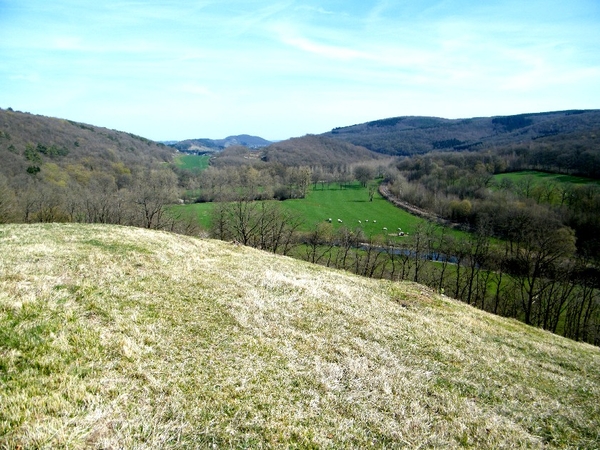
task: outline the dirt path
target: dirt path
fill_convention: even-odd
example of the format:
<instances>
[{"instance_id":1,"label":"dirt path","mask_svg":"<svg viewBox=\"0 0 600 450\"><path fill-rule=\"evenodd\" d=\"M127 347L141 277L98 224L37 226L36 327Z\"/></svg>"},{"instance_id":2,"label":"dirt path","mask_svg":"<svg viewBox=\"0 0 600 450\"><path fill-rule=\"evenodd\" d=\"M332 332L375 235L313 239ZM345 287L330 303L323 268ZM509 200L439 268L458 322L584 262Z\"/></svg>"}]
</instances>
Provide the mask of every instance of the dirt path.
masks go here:
<instances>
[{"instance_id":1,"label":"dirt path","mask_svg":"<svg viewBox=\"0 0 600 450\"><path fill-rule=\"evenodd\" d=\"M382 196L396 206L412 214L427 220L448 226L454 228L459 228L461 225L442 218L430 212L417 207L402 200L392 194L389 190L388 183L381 183L379 186L379 191Z\"/></svg>"}]
</instances>

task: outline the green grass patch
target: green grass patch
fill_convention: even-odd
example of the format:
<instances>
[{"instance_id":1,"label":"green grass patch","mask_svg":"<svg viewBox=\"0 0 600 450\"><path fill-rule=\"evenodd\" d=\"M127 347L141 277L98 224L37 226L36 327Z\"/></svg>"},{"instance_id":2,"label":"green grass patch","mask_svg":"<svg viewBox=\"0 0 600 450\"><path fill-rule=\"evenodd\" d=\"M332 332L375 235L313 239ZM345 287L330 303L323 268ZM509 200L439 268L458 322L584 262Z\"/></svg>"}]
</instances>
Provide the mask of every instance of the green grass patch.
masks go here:
<instances>
[{"instance_id":1,"label":"green grass patch","mask_svg":"<svg viewBox=\"0 0 600 450\"><path fill-rule=\"evenodd\" d=\"M306 198L282 201L282 207L300 214L305 220L304 230L309 230L319 223L327 221L331 218L333 227L337 228L344 226L350 229L362 228L367 235L387 234L397 232L399 227L406 232L413 232L419 225L423 225L427 222L396 207L376 192L371 203L368 189L363 187L358 182L342 188L335 183L323 189L319 187L310 190ZM387 228L387 233L383 228Z\"/></svg>"},{"instance_id":2,"label":"green grass patch","mask_svg":"<svg viewBox=\"0 0 600 450\"><path fill-rule=\"evenodd\" d=\"M203 170L207 168L209 164L210 156L206 155L189 155L186 154L182 155L176 155L174 162L177 167L181 169L192 170Z\"/></svg>"},{"instance_id":3,"label":"green grass patch","mask_svg":"<svg viewBox=\"0 0 600 450\"><path fill-rule=\"evenodd\" d=\"M514 183L520 182L529 177L532 178L534 184L543 182L556 183L568 183L581 185L591 183L596 184L600 184L600 180L596 180L589 178L567 175L534 171L520 171L518 172L514 172L498 174L493 176L494 181L499 184L503 180L509 179Z\"/></svg>"},{"instance_id":4,"label":"green grass patch","mask_svg":"<svg viewBox=\"0 0 600 450\"><path fill-rule=\"evenodd\" d=\"M194 204L176 205L169 206L169 211L176 217L191 218L204 230L208 230L211 225L211 215L214 207L214 203L192 203Z\"/></svg>"}]
</instances>

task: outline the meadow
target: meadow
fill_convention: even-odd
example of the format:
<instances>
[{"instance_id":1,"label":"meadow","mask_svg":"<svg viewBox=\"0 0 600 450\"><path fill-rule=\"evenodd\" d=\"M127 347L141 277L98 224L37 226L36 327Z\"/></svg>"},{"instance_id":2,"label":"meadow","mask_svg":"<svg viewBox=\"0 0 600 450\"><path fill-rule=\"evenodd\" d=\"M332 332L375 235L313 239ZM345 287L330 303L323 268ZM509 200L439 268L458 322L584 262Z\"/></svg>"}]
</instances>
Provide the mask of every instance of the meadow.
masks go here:
<instances>
[{"instance_id":1,"label":"meadow","mask_svg":"<svg viewBox=\"0 0 600 450\"><path fill-rule=\"evenodd\" d=\"M509 180L516 184L530 178L535 185L542 182L553 183L569 183L578 185L589 184L589 183L600 184L600 181L589 178L561 174L536 171L521 171L517 172L512 172L497 174L493 176L494 181L499 184L504 180Z\"/></svg>"},{"instance_id":2,"label":"meadow","mask_svg":"<svg viewBox=\"0 0 600 450\"><path fill-rule=\"evenodd\" d=\"M328 222L330 218L334 230L344 226L352 230L360 227L367 236L386 235L398 234L398 228L410 235L420 226L424 226L427 221L396 207L377 192L373 197L373 201L369 201L368 189L357 182L343 185L334 183L320 187L312 187L304 199L291 199L280 202L280 206L285 210L296 213L303 218L303 224L299 230L310 231L319 223ZM204 229L209 229L211 212L215 204L209 203L201 203L177 206L174 210L186 214L190 214L197 219L199 225ZM452 233L460 233L453 229Z\"/></svg>"},{"instance_id":3,"label":"meadow","mask_svg":"<svg viewBox=\"0 0 600 450\"><path fill-rule=\"evenodd\" d=\"M206 155L192 155L184 154L182 155L178 155L174 158L174 162L175 166L181 169L190 170L194 171L197 170L203 170L207 168L209 164L210 156Z\"/></svg>"}]
</instances>

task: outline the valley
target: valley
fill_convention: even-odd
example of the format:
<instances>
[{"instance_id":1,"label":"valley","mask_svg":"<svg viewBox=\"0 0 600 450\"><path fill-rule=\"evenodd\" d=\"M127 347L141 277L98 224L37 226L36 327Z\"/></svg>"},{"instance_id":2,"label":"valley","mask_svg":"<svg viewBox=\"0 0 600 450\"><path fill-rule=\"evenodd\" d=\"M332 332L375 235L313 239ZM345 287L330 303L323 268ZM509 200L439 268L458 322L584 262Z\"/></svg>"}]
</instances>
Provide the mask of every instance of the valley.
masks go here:
<instances>
[{"instance_id":1,"label":"valley","mask_svg":"<svg viewBox=\"0 0 600 450\"><path fill-rule=\"evenodd\" d=\"M10 447L148 446L152 447L205 446L392 447L402 445L501 447L595 448L597 442L599 391L598 369L600 338L600 155L598 111L569 111L456 121L432 118L391 118L257 147L236 143L209 151L181 151L131 134L71 121L0 109L0 357L3 399L0 444ZM381 196L381 186L403 209Z\"/></svg>"}]
</instances>

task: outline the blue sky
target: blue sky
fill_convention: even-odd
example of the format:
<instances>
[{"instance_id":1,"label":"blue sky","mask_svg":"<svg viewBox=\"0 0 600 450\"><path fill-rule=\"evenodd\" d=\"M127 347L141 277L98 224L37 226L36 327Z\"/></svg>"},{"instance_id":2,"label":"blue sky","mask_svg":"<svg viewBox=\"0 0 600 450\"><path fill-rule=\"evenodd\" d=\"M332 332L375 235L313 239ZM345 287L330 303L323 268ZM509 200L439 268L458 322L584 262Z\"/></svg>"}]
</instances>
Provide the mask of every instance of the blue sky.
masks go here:
<instances>
[{"instance_id":1,"label":"blue sky","mask_svg":"<svg viewBox=\"0 0 600 450\"><path fill-rule=\"evenodd\" d=\"M244 132L273 140L327 131L334 127L401 115L425 115L451 118L502 115L553 110L600 108L600 1L594 0L403 1L242 1L0 0L0 107L65 118L138 134L156 140L177 140L202 137L219 138Z\"/></svg>"}]
</instances>

